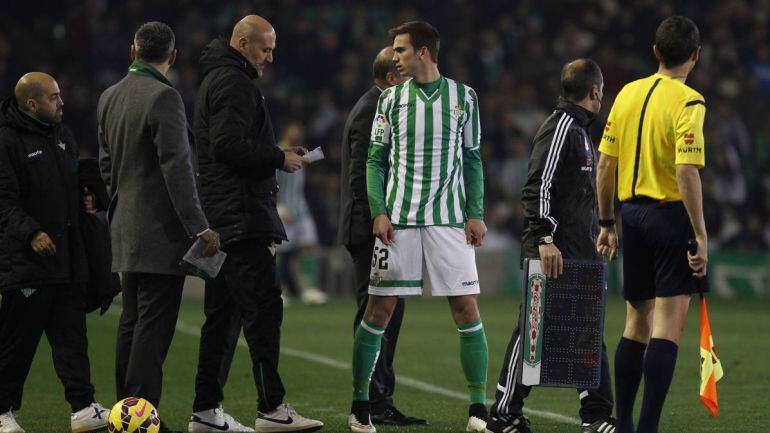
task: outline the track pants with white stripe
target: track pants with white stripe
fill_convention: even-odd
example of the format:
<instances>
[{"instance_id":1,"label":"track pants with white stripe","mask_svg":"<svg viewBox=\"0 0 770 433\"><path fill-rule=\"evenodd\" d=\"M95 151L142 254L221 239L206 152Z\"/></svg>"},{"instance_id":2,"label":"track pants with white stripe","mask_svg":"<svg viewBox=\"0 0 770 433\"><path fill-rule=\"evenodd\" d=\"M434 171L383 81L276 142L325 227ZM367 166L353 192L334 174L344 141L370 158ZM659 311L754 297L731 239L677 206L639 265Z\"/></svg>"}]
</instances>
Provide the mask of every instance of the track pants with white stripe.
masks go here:
<instances>
[{"instance_id":1,"label":"track pants with white stripe","mask_svg":"<svg viewBox=\"0 0 770 433\"><path fill-rule=\"evenodd\" d=\"M510 421L522 415L524 400L530 393L531 387L522 385L516 382L520 367L519 352L519 345L521 344L520 331L518 325L514 330L507 348L506 353L495 396L495 401L490 411L490 415L494 418L506 421ZM613 398L608 358L605 346L602 342L602 363L599 387L595 389L578 389L581 407L579 412L582 422L591 423L599 419L605 419L611 416L613 407Z\"/></svg>"}]
</instances>

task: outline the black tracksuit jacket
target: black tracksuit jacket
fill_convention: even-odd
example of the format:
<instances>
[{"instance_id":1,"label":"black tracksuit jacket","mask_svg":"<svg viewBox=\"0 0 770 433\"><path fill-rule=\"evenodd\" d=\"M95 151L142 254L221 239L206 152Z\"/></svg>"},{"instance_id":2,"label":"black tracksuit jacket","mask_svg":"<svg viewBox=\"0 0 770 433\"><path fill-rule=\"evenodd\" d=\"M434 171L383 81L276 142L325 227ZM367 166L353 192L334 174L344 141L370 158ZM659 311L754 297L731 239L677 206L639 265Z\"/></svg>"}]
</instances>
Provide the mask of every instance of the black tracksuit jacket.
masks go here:
<instances>
[{"instance_id":1,"label":"black tracksuit jacket","mask_svg":"<svg viewBox=\"0 0 770 433\"><path fill-rule=\"evenodd\" d=\"M79 228L79 220L81 209L80 193L78 187L78 148L70 131L62 125L47 125L32 118L17 107L14 98L10 97L0 104L0 290L86 282L88 277L87 261L84 243ZM33 251L30 242L38 230L47 233L56 246L56 253L51 256L41 256Z\"/></svg>"},{"instance_id":2,"label":"black tracksuit jacket","mask_svg":"<svg viewBox=\"0 0 770 433\"><path fill-rule=\"evenodd\" d=\"M273 128L265 100L256 82L257 72L243 56L222 39L215 39L204 49L200 62L204 77L197 95L193 126L197 153L199 192L203 209L211 227L220 234L222 245L242 239L286 240L285 230L276 208L276 194L278 189L275 172L283 166L284 154L276 145Z\"/></svg>"},{"instance_id":3,"label":"black tracksuit jacket","mask_svg":"<svg viewBox=\"0 0 770 433\"><path fill-rule=\"evenodd\" d=\"M552 235L555 243L564 258L577 259L595 259L599 257L595 247L598 234L598 222L595 181L595 167L597 156L587 128L593 120L594 114L560 97L557 108L547 119L536 134L529 164L527 181L523 189L522 200L524 211L524 224L522 236L522 258L539 258L537 243L543 236Z\"/></svg>"}]
</instances>

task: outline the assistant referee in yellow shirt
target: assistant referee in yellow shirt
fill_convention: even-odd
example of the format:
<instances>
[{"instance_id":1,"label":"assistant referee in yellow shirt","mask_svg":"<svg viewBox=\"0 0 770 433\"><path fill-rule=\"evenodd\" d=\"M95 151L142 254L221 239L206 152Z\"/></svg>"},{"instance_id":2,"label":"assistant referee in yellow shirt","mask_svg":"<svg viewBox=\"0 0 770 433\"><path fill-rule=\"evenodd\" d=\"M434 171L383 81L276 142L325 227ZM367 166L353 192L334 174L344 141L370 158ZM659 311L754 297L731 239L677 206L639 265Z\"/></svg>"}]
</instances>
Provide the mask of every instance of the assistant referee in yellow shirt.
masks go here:
<instances>
[{"instance_id":1,"label":"assistant referee in yellow shirt","mask_svg":"<svg viewBox=\"0 0 770 433\"><path fill-rule=\"evenodd\" d=\"M661 23L656 32L653 51L660 63L657 74L627 84L619 93L611 110L599 149L601 153L597 176L597 188L601 231L596 245L599 252L613 259L617 250L613 203L616 168L618 197L622 204L621 208L624 249L624 295L627 305L626 325L615 355L617 433L634 433L633 406L642 376L646 379L637 433L656 433L662 409L675 369L679 340L688 308L691 294L697 291L694 276L705 276L707 259L707 235L703 215L699 170L705 163L703 128L706 107L703 96L686 85L685 80L699 58L700 48L699 30L693 21L683 16L672 16ZM693 238L698 242L697 255L687 253L687 241Z\"/></svg>"}]
</instances>

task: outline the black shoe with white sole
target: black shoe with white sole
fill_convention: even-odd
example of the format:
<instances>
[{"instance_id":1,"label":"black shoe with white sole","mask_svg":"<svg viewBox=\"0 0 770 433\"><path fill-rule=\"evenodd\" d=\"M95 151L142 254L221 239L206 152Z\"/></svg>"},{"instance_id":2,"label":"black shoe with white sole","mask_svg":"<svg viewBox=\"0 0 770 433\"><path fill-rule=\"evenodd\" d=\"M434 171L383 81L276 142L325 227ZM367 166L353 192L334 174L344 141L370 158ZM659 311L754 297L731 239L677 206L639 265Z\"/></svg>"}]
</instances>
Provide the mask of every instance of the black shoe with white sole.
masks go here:
<instances>
[{"instance_id":1,"label":"black shoe with white sole","mask_svg":"<svg viewBox=\"0 0 770 433\"><path fill-rule=\"evenodd\" d=\"M491 418L486 425L486 433L533 433L530 427L530 422L528 418L522 415L516 418L514 418L511 422L495 418Z\"/></svg>"},{"instance_id":2,"label":"black shoe with white sole","mask_svg":"<svg viewBox=\"0 0 770 433\"><path fill-rule=\"evenodd\" d=\"M615 433L616 420L610 416L609 418L597 420L592 423L583 423L581 427L581 433Z\"/></svg>"}]
</instances>

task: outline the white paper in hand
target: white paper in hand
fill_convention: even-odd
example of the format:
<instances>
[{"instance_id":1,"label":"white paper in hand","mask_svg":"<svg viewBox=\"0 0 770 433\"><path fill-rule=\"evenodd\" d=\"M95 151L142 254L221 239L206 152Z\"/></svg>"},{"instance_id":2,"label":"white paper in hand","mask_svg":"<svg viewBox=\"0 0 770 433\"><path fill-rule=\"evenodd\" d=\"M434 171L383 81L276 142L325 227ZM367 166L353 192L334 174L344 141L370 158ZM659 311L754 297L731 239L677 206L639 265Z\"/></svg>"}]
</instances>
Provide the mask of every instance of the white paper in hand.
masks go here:
<instances>
[{"instance_id":1,"label":"white paper in hand","mask_svg":"<svg viewBox=\"0 0 770 433\"><path fill-rule=\"evenodd\" d=\"M309 163L312 163L321 160L325 158L322 148L319 146L304 155L303 154L303 158Z\"/></svg>"},{"instance_id":2,"label":"white paper in hand","mask_svg":"<svg viewBox=\"0 0 770 433\"><path fill-rule=\"evenodd\" d=\"M206 279L214 279L218 274L226 258L227 254L220 250L212 256L204 257L205 243L202 239L198 238L184 256L179 265L189 274Z\"/></svg>"}]
</instances>

